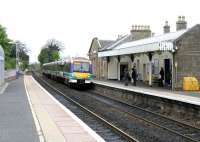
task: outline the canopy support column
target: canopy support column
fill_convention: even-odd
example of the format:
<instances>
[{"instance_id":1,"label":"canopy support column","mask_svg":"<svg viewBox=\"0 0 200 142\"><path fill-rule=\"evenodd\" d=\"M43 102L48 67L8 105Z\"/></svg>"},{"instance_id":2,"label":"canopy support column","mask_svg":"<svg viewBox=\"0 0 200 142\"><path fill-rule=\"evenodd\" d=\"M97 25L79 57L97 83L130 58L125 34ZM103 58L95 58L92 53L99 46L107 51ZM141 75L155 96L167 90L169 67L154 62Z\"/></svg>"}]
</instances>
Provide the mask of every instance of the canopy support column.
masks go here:
<instances>
[{"instance_id":1,"label":"canopy support column","mask_svg":"<svg viewBox=\"0 0 200 142\"><path fill-rule=\"evenodd\" d=\"M149 60L149 64L150 62L149 67L149 86L152 86L152 55L153 57L152 52L149 52L148 54Z\"/></svg>"}]
</instances>

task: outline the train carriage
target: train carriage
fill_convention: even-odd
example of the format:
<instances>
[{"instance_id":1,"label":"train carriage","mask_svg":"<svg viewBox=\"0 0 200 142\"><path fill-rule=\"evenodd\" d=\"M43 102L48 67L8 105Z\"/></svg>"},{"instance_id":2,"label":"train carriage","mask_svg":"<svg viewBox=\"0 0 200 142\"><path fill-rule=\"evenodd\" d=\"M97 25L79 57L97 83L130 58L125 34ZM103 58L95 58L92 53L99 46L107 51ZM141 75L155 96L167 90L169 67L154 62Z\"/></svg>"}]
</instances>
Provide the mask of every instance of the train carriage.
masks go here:
<instances>
[{"instance_id":1,"label":"train carriage","mask_svg":"<svg viewBox=\"0 0 200 142\"><path fill-rule=\"evenodd\" d=\"M81 57L77 57L75 58L70 58L63 60L53 62L44 64L42 70L43 74L50 78L58 80L70 85L83 84L91 84L93 79L92 68L91 61L85 58Z\"/></svg>"}]
</instances>

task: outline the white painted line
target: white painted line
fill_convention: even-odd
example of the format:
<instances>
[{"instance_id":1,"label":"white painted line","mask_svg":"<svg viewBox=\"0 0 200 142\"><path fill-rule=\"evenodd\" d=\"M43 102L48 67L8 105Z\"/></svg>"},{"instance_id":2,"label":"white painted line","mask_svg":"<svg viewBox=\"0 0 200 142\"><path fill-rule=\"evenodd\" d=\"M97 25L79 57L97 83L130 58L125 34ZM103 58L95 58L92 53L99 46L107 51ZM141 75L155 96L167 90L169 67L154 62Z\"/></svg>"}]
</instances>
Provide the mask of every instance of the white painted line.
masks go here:
<instances>
[{"instance_id":1,"label":"white painted line","mask_svg":"<svg viewBox=\"0 0 200 142\"><path fill-rule=\"evenodd\" d=\"M45 138L42 131L39 121L33 107L33 104L31 102L30 96L28 91L27 88L25 80L25 76L24 78L24 83L26 94L27 94L28 100L31 110L34 120L36 128L39 138L40 142L46 142Z\"/></svg>"},{"instance_id":2,"label":"white painted line","mask_svg":"<svg viewBox=\"0 0 200 142\"><path fill-rule=\"evenodd\" d=\"M49 95L52 99L54 101L68 114L77 122L81 125L84 129L85 130L93 137L99 142L105 142L105 140L101 137L86 124L74 114L62 104L54 97L45 89L31 76L35 83L47 94L48 94L48 97Z\"/></svg>"},{"instance_id":3,"label":"white painted line","mask_svg":"<svg viewBox=\"0 0 200 142\"><path fill-rule=\"evenodd\" d=\"M6 82L0 89L1 89L0 91L0 95L1 93L2 95L8 86L8 83Z\"/></svg>"}]
</instances>

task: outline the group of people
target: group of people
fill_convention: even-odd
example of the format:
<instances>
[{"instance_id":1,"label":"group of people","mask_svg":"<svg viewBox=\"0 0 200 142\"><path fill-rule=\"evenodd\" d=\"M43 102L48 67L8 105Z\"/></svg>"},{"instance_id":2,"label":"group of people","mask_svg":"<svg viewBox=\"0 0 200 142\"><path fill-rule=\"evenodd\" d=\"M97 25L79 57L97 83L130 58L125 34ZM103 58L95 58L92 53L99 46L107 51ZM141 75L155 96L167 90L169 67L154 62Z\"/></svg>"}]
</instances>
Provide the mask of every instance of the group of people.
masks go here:
<instances>
[{"instance_id":1,"label":"group of people","mask_svg":"<svg viewBox=\"0 0 200 142\"><path fill-rule=\"evenodd\" d=\"M131 77L127 68L125 68L124 72L124 76L125 86L128 86L129 79L130 81L132 78L133 82L133 85L136 86L137 78L137 71L135 67L135 65L132 69ZM161 69L159 73L159 85L160 87L164 87L164 69L162 66Z\"/></svg>"},{"instance_id":2,"label":"group of people","mask_svg":"<svg viewBox=\"0 0 200 142\"><path fill-rule=\"evenodd\" d=\"M124 76L125 86L127 86L130 79L131 80L132 78L133 82L133 85L136 86L137 76L137 72L135 66L132 68L131 78L129 72L127 68L125 68L124 72Z\"/></svg>"}]
</instances>

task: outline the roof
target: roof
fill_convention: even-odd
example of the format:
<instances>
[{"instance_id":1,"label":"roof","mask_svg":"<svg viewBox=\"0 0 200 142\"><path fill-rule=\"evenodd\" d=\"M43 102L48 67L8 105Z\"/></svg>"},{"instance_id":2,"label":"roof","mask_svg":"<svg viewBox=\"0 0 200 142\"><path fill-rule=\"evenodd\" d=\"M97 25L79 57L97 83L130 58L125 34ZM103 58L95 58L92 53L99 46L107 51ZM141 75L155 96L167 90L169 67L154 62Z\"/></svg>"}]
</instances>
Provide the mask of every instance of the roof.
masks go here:
<instances>
[{"instance_id":1,"label":"roof","mask_svg":"<svg viewBox=\"0 0 200 142\"><path fill-rule=\"evenodd\" d=\"M99 40L99 41L101 48L104 48L111 45L114 41L112 40Z\"/></svg>"},{"instance_id":2,"label":"roof","mask_svg":"<svg viewBox=\"0 0 200 142\"><path fill-rule=\"evenodd\" d=\"M67 62L77 61L84 62L90 62L90 60L84 57L70 57L62 59L61 59L57 61L47 63L43 64L43 66L57 64L61 64L62 65L66 63Z\"/></svg>"},{"instance_id":3,"label":"roof","mask_svg":"<svg viewBox=\"0 0 200 142\"><path fill-rule=\"evenodd\" d=\"M94 38L93 38L88 52L89 53L91 49L94 42L95 41L97 41L99 45L100 48L105 48L103 47L109 46L115 41L111 40L100 40L96 37Z\"/></svg>"},{"instance_id":4,"label":"roof","mask_svg":"<svg viewBox=\"0 0 200 142\"><path fill-rule=\"evenodd\" d=\"M126 42L122 44L118 45L113 48L110 48L113 50L101 51L98 53L99 57L111 56L129 54L138 53L155 51L162 50L174 51L173 44L173 42L190 30L191 29L185 29L187 30L182 30L175 32L165 34L157 36L147 38L134 41L128 42Z\"/></svg>"},{"instance_id":5,"label":"roof","mask_svg":"<svg viewBox=\"0 0 200 142\"><path fill-rule=\"evenodd\" d=\"M165 41L172 42L185 33L190 29L186 29L188 30L181 30L176 32L168 33L161 35L147 38L135 41L129 42L126 43L121 45L122 46L118 46L114 49L119 49L131 47L136 46L150 44L154 43L161 42Z\"/></svg>"},{"instance_id":6,"label":"roof","mask_svg":"<svg viewBox=\"0 0 200 142\"><path fill-rule=\"evenodd\" d=\"M124 35L126 36L121 36L123 37L116 39L118 40L113 41L112 44L110 44L106 46L105 47L100 49L100 51L110 50L114 48L119 45L123 44L123 43L131 41L131 35Z\"/></svg>"}]
</instances>

